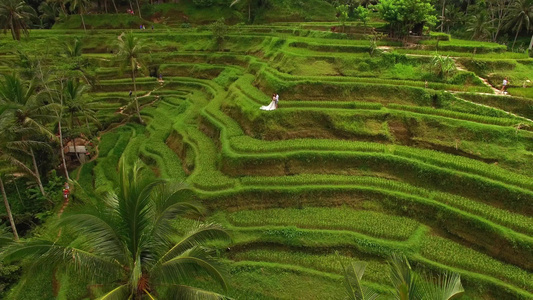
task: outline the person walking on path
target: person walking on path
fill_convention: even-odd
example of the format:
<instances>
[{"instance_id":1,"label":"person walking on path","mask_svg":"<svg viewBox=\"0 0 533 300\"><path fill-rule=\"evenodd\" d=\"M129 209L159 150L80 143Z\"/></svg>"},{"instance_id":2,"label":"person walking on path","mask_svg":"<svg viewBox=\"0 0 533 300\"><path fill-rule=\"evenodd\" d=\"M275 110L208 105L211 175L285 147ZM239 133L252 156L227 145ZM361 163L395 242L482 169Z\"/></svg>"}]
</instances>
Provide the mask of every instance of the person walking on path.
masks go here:
<instances>
[{"instance_id":1,"label":"person walking on path","mask_svg":"<svg viewBox=\"0 0 533 300\"><path fill-rule=\"evenodd\" d=\"M69 183L67 182L65 182L63 190L63 196L66 202L68 199L70 194L70 190Z\"/></svg>"},{"instance_id":2,"label":"person walking on path","mask_svg":"<svg viewBox=\"0 0 533 300\"><path fill-rule=\"evenodd\" d=\"M275 96L275 104L276 110L278 108L279 96L280 95L276 93Z\"/></svg>"},{"instance_id":3,"label":"person walking on path","mask_svg":"<svg viewBox=\"0 0 533 300\"><path fill-rule=\"evenodd\" d=\"M507 94L507 87L509 83L508 79L506 76L503 81L502 87L501 89L501 93L503 94Z\"/></svg>"}]
</instances>

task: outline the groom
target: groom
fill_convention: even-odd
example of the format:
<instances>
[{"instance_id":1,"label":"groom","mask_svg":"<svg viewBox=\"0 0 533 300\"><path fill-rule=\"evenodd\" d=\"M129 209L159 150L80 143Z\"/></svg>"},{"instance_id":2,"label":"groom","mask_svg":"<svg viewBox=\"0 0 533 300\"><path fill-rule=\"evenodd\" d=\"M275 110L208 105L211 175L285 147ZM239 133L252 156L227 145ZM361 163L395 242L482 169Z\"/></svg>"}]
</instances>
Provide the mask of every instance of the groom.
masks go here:
<instances>
[{"instance_id":1,"label":"groom","mask_svg":"<svg viewBox=\"0 0 533 300\"><path fill-rule=\"evenodd\" d=\"M278 106L279 98L279 94L276 93L275 96L275 107L277 110Z\"/></svg>"}]
</instances>

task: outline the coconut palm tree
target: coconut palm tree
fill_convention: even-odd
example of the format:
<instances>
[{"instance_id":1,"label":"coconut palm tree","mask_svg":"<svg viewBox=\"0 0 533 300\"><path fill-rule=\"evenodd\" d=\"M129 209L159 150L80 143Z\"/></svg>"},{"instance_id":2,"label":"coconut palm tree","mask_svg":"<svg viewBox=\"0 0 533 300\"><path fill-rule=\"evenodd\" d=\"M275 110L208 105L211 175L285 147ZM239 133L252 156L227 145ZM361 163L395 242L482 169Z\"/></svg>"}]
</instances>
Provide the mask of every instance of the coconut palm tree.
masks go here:
<instances>
[{"instance_id":1,"label":"coconut palm tree","mask_svg":"<svg viewBox=\"0 0 533 300\"><path fill-rule=\"evenodd\" d=\"M212 224L197 225L187 233L179 235L171 223L175 216L203 212L202 206L191 199L192 191L182 185L174 185L145 176L138 162L130 169L122 158L119 164L119 177L116 192L110 192L108 196L92 206L81 211L63 215L59 222L62 232L60 237L52 235L49 240L34 240L6 247L0 257L5 262L24 259L42 267L54 267L58 270L73 271L70 276L84 276L105 289L100 299L191 299L227 299L221 295L186 285L190 279L205 275L209 276L226 288L226 280L222 266L212 255L214 251L204 246L205 242L217 239L228 240L228 234L220 226Z\"/></svg>"},{"instance_id":2,"label":"coconut palm tree","mask_svg":"<svg viewBox=\"0 0 533 300\"><path fill-rule=\"evenodd\" d=\"M90 0L66 0L65 2L70 4L70 10L73 12L77 10L77 11L80 15L83 27L86 32L86 27L83 16L86 11L88 5L91 3Z\"/></svg>"},{"instance_id":3,"label":"coconut palm tree","mask_svg":"<svg viewBox=\"0 0 533 300\"><path fill-rule=\"evenodd\" d=\"M28 174L34 177L42 194L45 195L38 166L35 156L35 150L40 149L51 149L49 144L42 142L42 138L36 138L44 136L50 140L56 138L43 123L51 118L50 112L57 107L55 104L47 104L40 102L31 83L27 84L23 82L17 77L10 75L4 75L4 80L0 82L0 101L5 102L0 111L0 134L4 143L1 144L2 148L0 152L6 159ZM24 159L21 157L26 155L31 157L31 163L33 166L33 170L24 163Z\"/></svg>"},{"instance_id":4,"label":"coconut palm tree","mask_svg":"<svg viewBox=\"0 0 533 300\"><path fill-rule=\"evenodd\" d=\"M268 1L266 0L244 0L247 2L248 8L248 22L251 22L251 10L252 2L256 1L258 7L264 6L268 4ZM230 8L231 7L241 2L241 0L235 0L230 4Z\"/></svg>"},{"instance_id":5,"label":"coconut palm tree","mask_svg":"<svg viewBox=\"0 0 533 300\"><path fill-rule=\"evenodd\" d=\"M506 29L510 29L516 33L513 42L512 47L512 51L514 48L518 34L525 28L529 33L530 28L533 18L533 0L515 0L509 8L510 12L505 26Z\"/></svg>"},{"instance_id":6,"label":"coconut palm tree","mask_svg":"<svg viewBox=\"0 0 533 300\"><path fill-rule=\"evenodd\" d=\"M26 35L29 35L29 28L30 18L36 13L25 1L21 0L2 0L0 3L0 26L5 33L9 30L11 33L14 40L20 40L21 32Z\"/></svg>"},{"instance_id":7,"label":"coconut palm tree","mask_svg":"<svg viewBox=\"0 0 533 300\"><path fill-rule=\"evenodd\" d=\"M492 21L488 15L485 11L481 10L476 11L472 10L471 17L467 20L466 25L466 31L472 32L472 39L484 40L489 38L495 30L492 25Z\"/></svg>"},{"instance_id":8,"label":"coconut palm tree","mask_svg":"<svg viewBox=\"0 0 533 300\"><path fill-rule=\"evenodd\" d=\"M87 96L90 86L81 82L76 79L67 79L62 85L63 89L64 101L63 105L66 113L68 114L69 120L68 124L71 131L75 131L75 127L79 128L85 125L87 130L87 134L90 134L90 128L89 121L97 123L96 113L93 107L88 100Z\"/></svg>"},{"instance_id":9,"label":"coconut palm tree","mask_svg":"<svg viewBox=\"0 0 533 300\"><path fill-rule=\"evenodd\" d=\"M143 121L140 114L140 109L137 97L136 80L136 74L141 67L143 66L142 55L145 54L147 48L142 40L134 36L133 32L130 31L129 33L122 33L118 38L118 48L117 57L121 64L121 68L129 68L131 72L131 76L133 84L133 94L136 111L139 121L142 125Z\"/></svg>"},{"instance_id":10,"label":"coconut palm tree","mask_svg":"<svg viewBox=\"0 0 533 300\"><path fill-rule=\"evenodd\" d=\"M95 111L92 106L87 100L87 93L90 88L91 87L75 79L68 79L64 82L61 82L62 92L61 98L62 108L61 115L65 114L68 119L67 122L71 138L70 138L73 143L74 149L76 149L76 138L81 132L85 131L88 137L91 133L89 121L93 121L96 125L98 122ZM86 130L81 129L86 125Z\"/></svg>"},{"instance_id":11,"label":"coconut palm tree","mask_svg":"<svg viewBox=\"0 0 533 300\"><path fill-rule=\"evenodd\" d=\"M72 40L72 42L65 42L64 44L65 56L69 58L74 58L83 56L82 55L83 45L82 40L78 37L77 37Z\"/></svg>"},{"instance_id":12,"label":"coconut palm tree","mask_svg":"<svg viewBox=\"0 0 533 300\"><path fill-rule=\"evenodd\" d=\"M453 59L448 56L436 55L434 55L431 62L431 66L435 74L440 77L444 79L446 79L452 74L456 71L456 67L455 62Z\"/></svg>"}]
</instances>

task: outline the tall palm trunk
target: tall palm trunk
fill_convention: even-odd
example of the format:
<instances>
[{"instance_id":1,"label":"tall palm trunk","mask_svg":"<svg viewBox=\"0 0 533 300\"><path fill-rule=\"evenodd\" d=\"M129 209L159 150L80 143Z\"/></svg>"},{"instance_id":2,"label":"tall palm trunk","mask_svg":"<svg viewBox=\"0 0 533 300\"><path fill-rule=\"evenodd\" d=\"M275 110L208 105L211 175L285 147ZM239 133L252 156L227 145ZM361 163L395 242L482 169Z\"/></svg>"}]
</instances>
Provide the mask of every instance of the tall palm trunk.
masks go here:
<instances>
[{"instance_id":1,"label":"tall palm trunk","mask_svg":"<svg viewBox=\"0 0 533 300\"><path fill-rule=\"evenodd\" d=\"M117 14L118 14L118 10L116 5L115 0L112 0L113 5Z\"/></svg>"},{"instance_id":2,"label":"tall palm trunk","mask_svg":"<svg viewBox=\"0 0 533 300\"><path fill-rule=\"evenodd\" d=\"M62 11L62 12L64 15L68 15L66 10L65 1L60 1L60 7Z\"/></svg>"},{"instance_id":3,"label":"tall palm trunk","mask_svg":"<svg viewBox=\"0 0 533 300\"><path fill-rule=\"evenodd\" d=\"M42 194L42 195L46 197L46 192L45 194L44 188L41 181L40 175L35 157L34 153L32 148L30 148L30 152L31 154L32 160L34 167L34 173L37 183Z\"/></svg>"},{"instance_id":4,"label":"tall palm trunk","mask_svg":"<svg viewBox=\"0 0 533 300\"><path fill-rule=\"evenodd\" d=\"M5 206L7 215L8 215L9 221L13 232L14 238L15 241L19 241L19 237L17 231L12 214L10 207L5 191L3 182L1 176L0 178L0 191L1 191Z\"/></svg>"},{"instance_id":5,"label":"tall palm trunk","mask_svg":"<svg viewBox=\"0 0 533 300\"><path fill-rule=\"evenodd\" d=\"M60 143L61 151L60 149L63 164L65 175L68 181L69 180L70 180L65 158L64 152L64 148L62 131L62 127L61 122L62 114L61 112L59 119L58 126Z\"/></svg>"},{"instance_id":6,"label":"tall palm trunk","mask_svg":"<svg viewBox=\"0 0 533 300\"><path fill-rule=\"evenodd\" d=\"M444 26L445 14L445 10L446 0L443 0L443 4L441 16L441 32L445 31L444 30Z\"/></svg>"},{"instance_id":7,"label":"tall palm trunk","mask_svg":"<svg viewBox=\"0 0 533 300\"><path fill-rule=\"evenodd\" d=\"M15 27L13 23L11 23L10 28L11 26L11 31L13 39L16 40L20 40L20 31L19 29Z\"/></svg>"},{"instance_id":8,"label":"tall palm trunk","mask_svg":"<svg viewBox=\"0 0 533 300\"><path fill-rule=\"evenodd\" d=\"M137 96L136 86L135 73L135 67L133 60L131 64L132 66L132 77L134 88L134 98L136 109L137 115L140 123L143 124L143 121L140 114L140 110L138 101Z\"/></svg>"},{"instance_id":9,"label":"tall palm trunk","mask_svg":"<svg viewBox=\"0 0 533 300\"><path fill-rule=\"evenodd\" d=\"M522 21L521 19L520 22L517 28L517 32L516 32L514 40L512 46L512 51L514 51L514 47L517 39L517 37L520 31L519 29L521 29Z\"/></svg>"},{"instance_id":10,"label":"tall palm trunk","mask_svg":"<svg viewBox=\"0 0 533 300\"><path fill-rule=\"evenodd\" d=\"M86 26L85 24L83 15L81 7L80 6L79 11L81 18L84 30L85 32L86 30Z\"/></svg>"},{"instance_id":11,"label":"tall palm trunk","mask_svg":"<svg viewBox=\"0 0 533 300\"><path fill-rule=\"evenodd\" d=\"M105 13L108 14L107 4L107 0L104 0L104 3Z\"/></svg>"},{"instance_id":12,"label":"tall palm trunk","mask_svg":"<svg viewBox=\"0 0 533 300\"><path fill-rule=\"evenodd\" d=\"M139 4L139 0L136 0L136 4L138 12L140 18L142 18L141 13L140 7Z\"/></svg>"}]
</instances>

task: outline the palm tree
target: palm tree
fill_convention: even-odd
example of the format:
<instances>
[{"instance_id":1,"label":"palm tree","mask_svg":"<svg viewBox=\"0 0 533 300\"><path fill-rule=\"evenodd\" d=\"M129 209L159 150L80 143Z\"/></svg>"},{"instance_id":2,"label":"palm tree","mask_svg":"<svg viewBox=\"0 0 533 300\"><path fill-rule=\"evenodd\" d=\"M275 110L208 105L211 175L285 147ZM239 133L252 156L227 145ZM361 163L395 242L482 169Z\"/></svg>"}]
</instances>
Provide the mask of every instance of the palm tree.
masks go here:
<instances>
[{"instance_id":1,"label":"palm tree","mask_svg":"<svg viewBox=\"0 0 533 300\"><path fill-rule=\"evenodd\" d=\"M229 239L228 234L219 225L209 224L198 225L180 238L176 238L177 233L171 222L178 215L203 212L202 206L191 200L192 191L182 185L172 185L160 180L144 177L138 161L131 170L126 165L125 160L121 159L119 166L119 179L116 193L110 192L107 197L90 208L63 216L58 223L63 232L58 240L56 235L47 240L35 240L7 247L0 257L5 263L24 259L42 267L49 266L61 270L72 270L78 277L83 275L94 283L101 283L107 290L100 299L154 299L158 296L162 299L227 299L221 295L189 286L186 283L200 274L208 275L226 288L226 282L222 266L212 255L214 251L202 245L214 239Z\"/></svg>"},{"instance_id":2,"label":"palm tree","mask_svg":"<svg viewBox=\"0 0 533 300\"><path fill-rule=\"evenodd\" d=\"M0 134L4 143L2 143L0 152L7 160L35 178L40 190L43 195L45 195L34 151L39 148L44 149L51 149L48 144L39 140L38 136L44 136L50 139L56 138L41 122L50 118L50 112L57 107L55 104L45 104L39 101L32 85L27 85L18 78L10 75L4 75L4 81L0 81L0 101L4 101L3 109L0 113ZM31 157L32 171L22 160L20 155L27 155Z\"/></svg>"},{"instance_id":3,"label":"palm tree","mask_svg":"<svg viewBox=\"0 0 533 300\"><path fill-rule=\"evenodd\" d=\"M134 93L134 99L136 110L137 115L140 123L144 123L141 117L139 105L137 97L136 80L136 74L142 66L142 61L141 57L144 53L146 51L146 47L143 41L134 36L134 35L131 31L126 34L122 33L118 38L118 46L119 50L117 54L117 57L121 63L121 67L124 68L127 66L130 68L132 81L133 81Z\"/></svg>"},{"instance_id":4,"label":"palm tree","mask_svg":"<svg viewBox=\"0 0 533 300\"><path fill-rule=\"evenodd\" d=\"M531 24L533 17L533 2L530 0L515 0L509 8L510 12L505 27L507 29L511 29L516 32L512 46L512 50L514 50L515 43L518 35L524 27L529 33Z\"/></svg>"},{"instance_id":5,"label":"palm tree","mask_svg":"<svg viewBox=\"0 0 533 300\"><path fill-rule=\"evenodd\" d=\"M70 10L73 11L77 10L80 15L82 22L84 30L86 31L86 26L84 20L83 14L85 13L88 4L89 5L90 4L90 0L67 0L64 2L69 3L70 3Z\"/></svg>"},{"instance_id":6,"label":"palm tree","mask_svg":"<svg viewBox=\"0 0 533 300\"><path fill-rule=\"evenodd\" d=\"M74 148L76 149L75 137L79 134L83 125L82 122L84 122L86 126L86 131L87 135L91 134L89 119L95 123L99 123L96 117L96 113L90 104L86 99L87 93L90 88L90 86L80 82L78 80L68 79L65 83L61 82L62 90L62 109L61 114L66 113L68 116L68 122L67 122Z\"/></svg>"},{"instance_id":7,"label":"palm tree","mask_svg":"<svg viewBox=\"0 0 533 300\"><path fill-rule=\"evenodd\" d=\"M472 11L471 17L467 21L466 26L466 31L472 32L472 39L484 40L491 36L495 29L492 25L492 21L489 17L487 13L481 10L477 11Z\"/></svg>"},{"instance_id":8,"label":"palm tree","mask_svg":"<svg viewBox=\"0 0 533 300\"><path fill-rule=\"evenodd\" d=\"M41 28L51 28L55 22L60 13L60 7L57 3L51 2L43 2L39 5L38 9Z\"/></svg>"},{"instance_id":9,"label":"palm tree","mask_svg":"<svg viewBox=\"0 0 533 300\"><path fill-rule=\"evenodd\" d=\"M75 126L80 127L82 126L81 122L85 123L88 135L90 132L90 128L89 121L98 122L95 111L87 100L87 92L91 89L89 85L83 83L76 79L67 79L63 86L64 102L65 109L69 116L69 124L70 128L73 132Z\"/></svg>"},{"instance_id":10,"label":"palm tree","mask_svg":"<svg viewBox=\"0 0 533 300\"><path fill-rule=\"evenodd\" d=\"M252 3L254 0L246 0L248 5L248 22L251 22L251 7ZM255 0L255 1L259 2L257 4L257 6L263 6L267 4L268 2L267 0ZM235 6L233 5L237 4L242 1L240 0L233 0L233 1L230 5L230 7Z\"/></svg>"},{"instance_id":11,"label":"palm tree","mask_svg":"<svg viewBox=\"0 0 533 300\"><path fill-rule=\"evenodd\" d=\"M442 78L447 79L449 75L450 75L456 71L456 67L455 62L453 59L448 56L436 55L434 55L434 56L431 63L432 68L436 75Z\"/></svg>"},{"instance_id":12,"label":"palm tree","mask_svg":"<svg viewBox=\"0 0 533 300\"><path fill-rule=\"evenodd\" d=\"M20 40L21 32L27 36L29 33L29 25L31 16L35 14L35 12L25 1L21 0L2 0L0 3L0 26L4 31L5 34L9 29L11 33L14 40Z\"/></svg>"},{"instance_id":13,"label":"palm tree","mask_svg":"<svg viewBox=\"0 0 533 300\"><path fill-rule=\"evenodd\" d=\"M396 291L395 295L395 299L402 300L422 300L426 299L439 300L449 300L456 297L464 292L460 279L460 275L455 273L445 273L438 276L436 280L428 275L419 276L412 268L407 258L403 255L393 254L389 263L390 269L390 279Z\"/></svg>"},{"instance_id":14,"label":"palm tree","mask_svg":"<svg viewBox=\"0 0 533 300\"><path fill-rule=\"evenodd\" d=\"M82 55L83 45L82 41L79 37L75 37L72 42L65 42L64 45L65 53L66 57L70 58L81 57Z\"/></svg>"}]
</instances>

